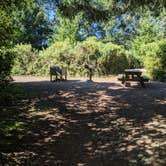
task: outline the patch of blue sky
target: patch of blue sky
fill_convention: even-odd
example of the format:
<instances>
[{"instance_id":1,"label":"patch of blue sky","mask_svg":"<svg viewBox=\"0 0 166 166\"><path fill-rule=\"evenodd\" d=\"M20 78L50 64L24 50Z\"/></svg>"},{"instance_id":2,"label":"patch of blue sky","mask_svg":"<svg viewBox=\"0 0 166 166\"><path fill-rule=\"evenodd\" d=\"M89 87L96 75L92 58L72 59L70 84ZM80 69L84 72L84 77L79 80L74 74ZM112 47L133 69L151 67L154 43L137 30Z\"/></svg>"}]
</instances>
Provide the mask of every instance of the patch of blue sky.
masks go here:
<instances>
[{"instance_id":1,"label":"patch of blue sky","mask_svg":"<svg viewBox=\"0 0 166 166\"><path fill-rule=\"evenodd\" d=\"M96 31L95 34L95 36L99 39L103 38L105 35L104 31Z\"/></svg>"},{"instance_id":2,"label":"patch of blue sky","mask_svg":"<svg viewBox=\"0 0 166 166\"><path fill-rule=\"evenodd\" d=\"M92 22L92 27L96 29L97 28L102 24L95 22L93 24Z\"/></svg>"},{"instance_id":3,"label":"patch of blue sky","mask_svg":"<svg viewBox=\"0 0 166 166\"><path fill-rule=\"evenodd\" d=\"M54 20L56 15L55 11L51 10L49 12L49 18L52 22Z\"/></svg>"}]
</instances>

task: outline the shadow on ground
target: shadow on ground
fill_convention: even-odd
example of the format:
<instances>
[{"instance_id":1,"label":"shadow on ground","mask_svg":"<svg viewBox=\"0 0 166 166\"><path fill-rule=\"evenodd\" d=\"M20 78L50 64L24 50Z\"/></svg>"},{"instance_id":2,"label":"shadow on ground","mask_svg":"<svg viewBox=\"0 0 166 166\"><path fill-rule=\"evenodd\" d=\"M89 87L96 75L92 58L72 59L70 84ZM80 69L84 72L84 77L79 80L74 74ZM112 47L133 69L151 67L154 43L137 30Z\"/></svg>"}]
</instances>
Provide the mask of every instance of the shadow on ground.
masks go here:
<instances>
[{"instance_id":1,"label":"shadow on ground","mask_svg":"<svg viewBox=\"0 0 166 166\"><path fill-rule=\"evenodd\" d=\"M149 83L145 89L138 86L126 88L122 87L119 83L113 82L87 82L76 80L50 83L46 81L40 82L17 83L23 85L27 93L29 93L28 97L20 101L13 106L21 112L17 119L27 123L29 133L20 140L17 148L15 148L11 154L11 158L15 158L20 165L67 165L65 166L76 165L81 166L85 165L96 166L107 166L149 165L155 165L164 166L166 162L166 144L165 140L166 136L166 84L158 83Z\"/></svg>"}]
</instances>

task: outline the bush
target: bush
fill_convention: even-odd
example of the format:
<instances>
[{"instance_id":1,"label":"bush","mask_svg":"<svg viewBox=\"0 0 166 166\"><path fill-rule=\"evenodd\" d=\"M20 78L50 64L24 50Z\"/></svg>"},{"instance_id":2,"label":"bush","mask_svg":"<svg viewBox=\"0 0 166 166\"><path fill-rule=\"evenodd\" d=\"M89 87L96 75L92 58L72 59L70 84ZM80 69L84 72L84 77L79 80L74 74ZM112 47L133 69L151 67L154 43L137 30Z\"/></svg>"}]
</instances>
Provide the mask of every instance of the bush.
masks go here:
<instances>
[{"instance_id":1,"label":"bush","mask_svg":"<svg viewBox=\"0 0 166 166\"><path fill-rule=\"evenodd\" d=\"M99 65L101 69L102 73L107 74L116 74L120 73L124 71L124 69L129 68L129 62L128 55L129 55L127 51L123 48L122 47L111 43L106 43L108 44L103 44L101 47L101 55L102 55L99 59Z\"/></svg>"},{"instance_id":2,"label":"bush","mask_svg":"<svg viewBox=\"0 0 166 166\"><path fill-rule=\"evenodd\" d=\"M144 48L144 53L143 62L144 66L147 70L148 75L154 80L158 80L162 81L165 80L166 68L166 41L164 40L159 42L154 42L146 45Z\"/></svg>"},{"instance_id":3,"label":"bush","mask_svg":"<svg viewBox=\"0 0 166 166\"><path fill-rule=\"evenodd\" d=\"M5 47L1 47L0 50L0 65L1 63L0 68L0 86L4 86L6 84L10 81L10 75L13 64L14 52L12 49L9 49Z\"/></svg>"},{"instance_id":4,"label":"bush","mask_svg":"<svg viewBox=\"0 0 166 166\"><path fill-rule=\"evenodd\" d=\"M34 62L37 57L38 53L35 49L34 50L30 44L19 44L14 47L14 50L16 53L14 66L12 72L15 75L33 75L35 73L34 66Z\"/></svg>"},{"instance_id":5,"label":"bush","mask_svg":"<svg viewBox=\"0 0 166 166\"><path fill-rule=\"evenodd\" d=\"M123 71L124 69L129 67L128 56L128 55L127 51L120 46L110 43L105 44L100 41L99 41L94 37L90 37L85 41L81 43L74 49L73 53L74 55L73 56L75 59L73 65L71 69L73 72L74 73L79 73L84 76L87 71L84 66L86 65L84 64L90 64L95 66L95 74L98 75L107 74L105 75L112 74L117 74Z\"/></svg>"},{"instance_id":6,"label":"bush","mask_svg":"<svg viewBox=\"0 0 166 166\"><path fill-rule=\"evenodd\" d=\"M65 66L69 64L70 64L71 60L69 52L71 48L70 44L66 42L54 42L50 47L44 50L40 51L38 56L36 60L34 61L34 65L35 75L48 75L49 73L49 69L51 65L60 66Z\"/></svg>"},{"instance_id":7,"label":"bush","mask_svg":"<svg viewBox=\"0 0 166 166\"><path fill-rule=\"evenodd\" d=\"M67 67L70 75L77 75L82 76L86 74L87 70L85 67L86 64L90 64L95 66L95 75L108 74L116 74L122 72L124 69L129 67L128 53L125 49L120 46L110 43L105 44L95 38L97 37L90 37L85 41L79 43L75 46L70 45L68 41L60 42L55 42L48 48L43 50L38 53L36 50L32 49L31 45L18 45L15 47L16 55L15 65L13 69L13 73L19 75L49 75L49 69L51 65L63 66Z\"/></svg>"},{"instance_id":8,"label":"bush","mask_svg":"<svg viewBox=\"0 0 166 166\"><path fill-rule=\"evenodd\" d=\"M161 59L157 57L149 56L148 56L144 58L144 65L147 71L148 76L152 79L157 80L158 78L157 74L159 70L160 72L161 70Z\"/></svg>"},{"instance_id":9,"label":"bush","mask_svg":"<svg viewBox=\"0 0 166 166\"><path fill-rule=\"evenodd\" d=\"M74 61L70 66L70 70L72 74L85 75L86 72L87 74L87 68L86 70L85 65L89 64L95 66L95 67L97 70L95 71L97 75L98 71L98 60L101 55L100 54L99 44L103 44L100 42L99 43L95 37L90 37L85 41L81 43L80 43L74 48L72 52L72 56L74 60Z\"/></svg>"}]
</instances>

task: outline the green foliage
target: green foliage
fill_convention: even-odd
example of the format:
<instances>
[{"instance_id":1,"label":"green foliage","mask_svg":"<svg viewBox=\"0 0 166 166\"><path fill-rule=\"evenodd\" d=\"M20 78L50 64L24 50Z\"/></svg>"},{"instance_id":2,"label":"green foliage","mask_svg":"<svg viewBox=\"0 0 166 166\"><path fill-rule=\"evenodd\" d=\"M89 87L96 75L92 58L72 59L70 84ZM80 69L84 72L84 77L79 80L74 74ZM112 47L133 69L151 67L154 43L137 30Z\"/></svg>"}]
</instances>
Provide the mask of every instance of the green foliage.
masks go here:
<instances>
[{"instance_id":1,"label":"green foliage","mask_svg":"<svg viewBox=\"0 0 166 166\"><path fill-rule=\"evenodd\" d=\"M0 86L3 86L8 82L8 79L10 75L11 67L12 69L13 59L13 52L10 48L11 44L12 44L13 28L13 18L12 11L14 10L14 6L13 1L9 2L7 1L3 1L1 0L0 3L0 13L1 17L0 22ZM3 87L0 87L1 88Z\"/></svg>"},{"instance_id":2,"label":"green foliage","mask_svg":"<svg viewBox=\"0 0 166 166\"><path fill-rule=\"evenodd\" d=\"M49 38L53 31L52 32L52 27L53 25L49 19L48 16L41 3L37 1L32 0L32 3L31 1L28 3L22 6L22 9L14 13L15 19L15 26L19 27L15 33L15 43L21 43L19 42L26 43L30 43L32 46L33 47L37 49L41 49L47 47L48 41Z\"/></svg>"},{"instance_id":3,"label":"green foliage","mask_svg":"<svg viewBox=\"0 0 166 166\"><path fill-rule=\"evenodd\" d=\"M21 8L23 4L26 4L32 0L24 0L20 2L19 0L11 0L3 1L5 0L0 0L0 13L1 17L0 22L0 84L4 86L5 86L6 83L8 83L10 76L11 70L13 63L14 56L14 52L12 49L13 44L15 39L15 35L14 35L19 27L20 26L16 26L15 22L15 13Z\"/></svg>"},{"instance_id":4,"label":"green foliage","mask_svg":"<svg viewBox=\"0 0 166 166\"><path fill-rule=\"evenodd\" d=\"M53 43L50 47L44 50L39 52L39 56L37 58L34 62L34 66L35 74L38 75L48 75L49 73L49 69L51 65L56 65L54 66L61 65L65 65L70 62L70 57L68 57L68 51L69 51L71 47L69 43L64 41L65 42L57 42Z\"/></svg>"},{"instance_id":5,"label":"green foliage","mask_svg":"<svg viewBox=\"0 0 166 166\"><path fill-rule=\"evenodd\" d=\"M86 65L84 64L90 64L94 65L96 70L95 71L97 75L106 74L106 75L111 74L116 74L122 72L125 68L129 67L128 56L127 51L120 46L114 44L110 42L106 44L100 41L99 41L94 37L89 37L87 40L81 43L76 47L74 51L75 56L75 63L73 69L75 69L74 73L75 72L79 71L80 72L85 73L86 70L84 66Z\"/></svg>"},{"instance_id":6,"label":"green foliage","mask_svg":"<svg viewBox=\"0 0 166 166\"><path fill-rule=\"evenodd\" d=\"M35 49L34 50L30 44L25 45L21 44L20 45L16 45L14 49L16 54L15 59L15 64L12 71L14 73L12 74L19 75L30 75L34 74L34 65L33 63L36 58L37 54L37 51Z\"/></svg>"},{"instance_id":7,"label":"green foliage","mask_svg":"<svg viewBox=\"0 0 166 166\"><path fill-rule=\"evenodd\" d=\"M165 10L157 8L156 10L152 10L156 4L162 4L162 2L156 3L151 7L147 5L142 8L140 4L147 4L142 1L136 4L139 9L128 12L127 8L133 6L132 2L112 0L99 0L91 1L64 0L56 2L56 20L52 25L46 13L46 3L51 3L51 1L43 1L25 0L18 5L18 1L14 0L10 3L5 1L4 8L0 6L0 13L3 17L0 21L0 35L1 39L0 46L1 50L7 51L12 45L12 43L31 43L29 44L19 44L15 46L16 58L13 73L19 75L48 75L50 65L60 65L67 66L71 75L84 75L86 71L85 64L93 64L96 70L95 74L116 74L121 72L126 68L145 67L149 70L149 74L152 78L157 79L156 76L164 72L163 64L165 64L163 56L161 58L159 54L164 55L162 46L165 44L157 43L163 39L166 31L165 28ZM12 56L6 56L8 53L1 53L1 60L3 68L2 70L9 70L1 72L2 77L6 77L10 75L10 71L13 61ZM98 30L107 36L101 40L92 37L86 38L86 37L94 35ZM46 46L52 39L52 42L47 49L43 48L43 51L41 48ZM55 31L50 39L49 36L51 34L53 26L54 25ZM34 47L42 51L37 52ZM154 69L153 73L151 68L155 68ZM11 15L9 15L9 11L11 11ZM17 6L13 4L16 2ZM155 62L155 57L157 57Z\"/></svg>"},{"instance_id":8,"label":"green foliage","mask_svg":"<svg viewBox=\"0 0 166 166\"><path fill-rule=\"evenodd\" d=\"M70 67L70 71L71 69L72 73L76 73L78 75L85 75L85 73L88 71L85 69L85 65L88 64L94 65L97 70L98 70L98 58L100 57L100 53L99 44L102 44L102 42L96 41L98 40L94 37L89 37L88 39L83 42L78 44L74 49L72 53L73 54L73 58L74 60Z\"/></svg>"},{"instance_id":9,"label":"green foliage","mask_svg":"<svg viewBox=\"0 0 166 166\"><path fill-rule=\"evenodd\" d=\"M148 44L144 47L144 53L143 62L144 66L147 70L147 72L151 78L155 80L159 80L164 81L166 76L166 41L164 40L160 41L159 41Z\"/></svg>"},{"instance_id":10,"label":"green foliage","mask_svg":"<svg viewBox=\"0 0 166 166\"><path fill-rule=\"evenodd\" d=\"M150 12L148 12L139 20L138 25L138 34L134 39L132 42L132 50L131 52L134 58L139 62L138 67L144 67L147 71L147 73L151 79L158 80L164 80L165 66L165 50L164 27L163 20L156 17L153 17Z\"/></svg>"},{"instance_id":11,"label":"green foliage","mask_svg":"<svg viewBox=\"0 0 166 166\"><path fill-rule=\"evenodd\" d=\"M64 16L70 18L71 18L79 13L80 11L84 13L84 17L90 22L97 21L109 20L111 16L120 15L120 14L133 11L133 12L138 11L141 13L143 9L144 11L151 10L155 12L153 13L159 14L163 7L166 7L166 2L163 0L152 0L154 1L146 0L120 0L90 0L92 1L86 0L58 0L57 6L60 10L63 15Z\"/></svg>"},{"instance_id":12,"label":"green foliage","mask_svg":"<svg viewBox=\"0 0 166 166\"><path fill-rule=\"evenodd\" d=\"M15 75L49 75L49 69L51 65L65 65L65 66L70 64L71 60L69 52L71 48L71 45L67 42L54 42L49 48L39 51L39 52L33 48L32 47L30 44L24 44L16 45L14 49L16 53L15 60L15 64L13 68L12 73Z\"/></svg>"},{"instance_id":13,"label":"green foliage","mask_svg":"<svg viewBox=\"0 0 166 166\"><path fill-rule=\"evenodd\" d=\"M79 0L61 0L57 5L57 6L62 14L63 14L63 16L71 18L81 12L83 12L84 16L91 22L93 21L97 21L101 20L106 19L108 18L109 12L113 7L113 1L111 0L104 0L106 1L101 0L93 1L83 0L77 1Z\"/></svg>"},{"instance_id":14,"label":"green foliage","mask_svg":"<svg viewBox=\"0 0 166 166\"><path fill-rule=\"evenodd\" d=\"M13 65L14 51L11 49L9 49L5 47L1 47L0 50L0 65L1 63L0 68L0 86L3 86L10 81L10 73Z\"/></svg>"},{"instance_id":15,"label":"green foliage","mask_svg":"<svg viewBox=\"0 0 166 166\"><path fill-rule=\"evenodd\" d=\"M57 19L56 24L55 33L52 38L53 38L53 42L60 41L62 42L63 41L69 42L70 44L75 45L79 39L78 33L79 27L79 22L82 18L81 14L80 14L76 16L72 19L66 18L61 16L61 14L57 12Z\"/></svg>"},{"instance_id":16,"label":"green foliage","mask_svg":"<svg viewBox=\"0 0 166 166\"><path fill-rule=\"evenodd\" d=\"M22 44L15 47L16 56L15 65L13 69L13 74L20 75L49 75L49 67L52 65L64 66L68 68L68 73L71 75L84 75L88 71L84 68L86 64L90 64L95 66L95 72L97 75L104 74L116 74L122 72L124 69L129 67L128 53L125 49L120 46L110 43L106 44L98 40L94 37L90 37L83 42L78 43L74 48L70 43L66 41L62 42L55 42L48 48L43 50L38 53L36 50L32 49L31 45L24 45Z\"/></svg>"},{"instance_id":17,"label":"green foliage","mask_svg":"<svg viewBox=\"0 0 166 166\"><path fill-rule=\"evenodd\" d=\"M108 43L102 46L101 55L102 55L99 60L100 64L100 67L102 71L102 73L107 74L117 74L123 72L124 70L125 69L129 67L129 61L128 56L129 58L127 51L123 48L122 47L111 43Z\"/></svg>"},{"instance_id":18,"label":"green foliage","mask_svg":"<svg viewBox=\"0 0 166 166\"><path fill-rule=\"evenodd\" d=\"M138 28L137 32L138 34L134 39L132 42L132 46L133 56L137 59L141 61L142 61L142 57L143 57L145 53L144 49L145 45L146 45L153 42L158 41L163 38L163 30L161 25L161 21L156 18L155 19L152 15L151 17L151 13L147 12L144 17L141 18L138 23Z\"/></svg>"},{"instance_id":19,"label":"green foliage","mask_svg":"<svg viewBox=\"0 0 166 166\"><path fill-rule=\"evenodd\" d=\"M112 16L110 20L106 22L103 23L104 31L105 29L106 34L104 38L105 41L110 41L116 44L121 45L127 49L130 49L131 47L131 42L134 37L136 34L137 16L136 14L129 12L131 13L125 13L120 15L122 16Z\"/></svg>"}]
</instances>

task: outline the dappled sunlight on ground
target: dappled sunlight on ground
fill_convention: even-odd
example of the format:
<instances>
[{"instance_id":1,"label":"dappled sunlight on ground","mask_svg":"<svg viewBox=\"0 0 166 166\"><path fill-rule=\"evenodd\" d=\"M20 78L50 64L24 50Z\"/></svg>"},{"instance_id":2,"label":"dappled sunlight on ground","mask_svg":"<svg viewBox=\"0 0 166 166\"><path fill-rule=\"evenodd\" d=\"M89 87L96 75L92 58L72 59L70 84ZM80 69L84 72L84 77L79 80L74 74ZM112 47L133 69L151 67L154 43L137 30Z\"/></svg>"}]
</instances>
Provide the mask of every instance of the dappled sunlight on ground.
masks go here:
<instances>
[{"instance_id":1,"label":"dappled sunlight on ground","mask_svg":"<svg viewBox=\"0 0 166 166\"><path fill-rule=\"evenodd\" d=\"M32 96L22 102L23 109L19 106L19 109L25 110L24 115L20 116L29 126L29 133L22 139L18 149L11 153L11 157L15 158L21 163L27 163L33 165L81 165L79 166L88 165L118 165L122 166L133 165L145 165L164 166L166 162L166 102L166 84L162 84L152 83L148 84L146 89L135 87L124 88L117 82L110 80L104 81L97 80L91 83L81 80L71 80L66 82L51 83L46 81L46 83L40 82L30 82L18 83L23 85L28 92L35 92Z\"/></svg>"}]
</instances>

